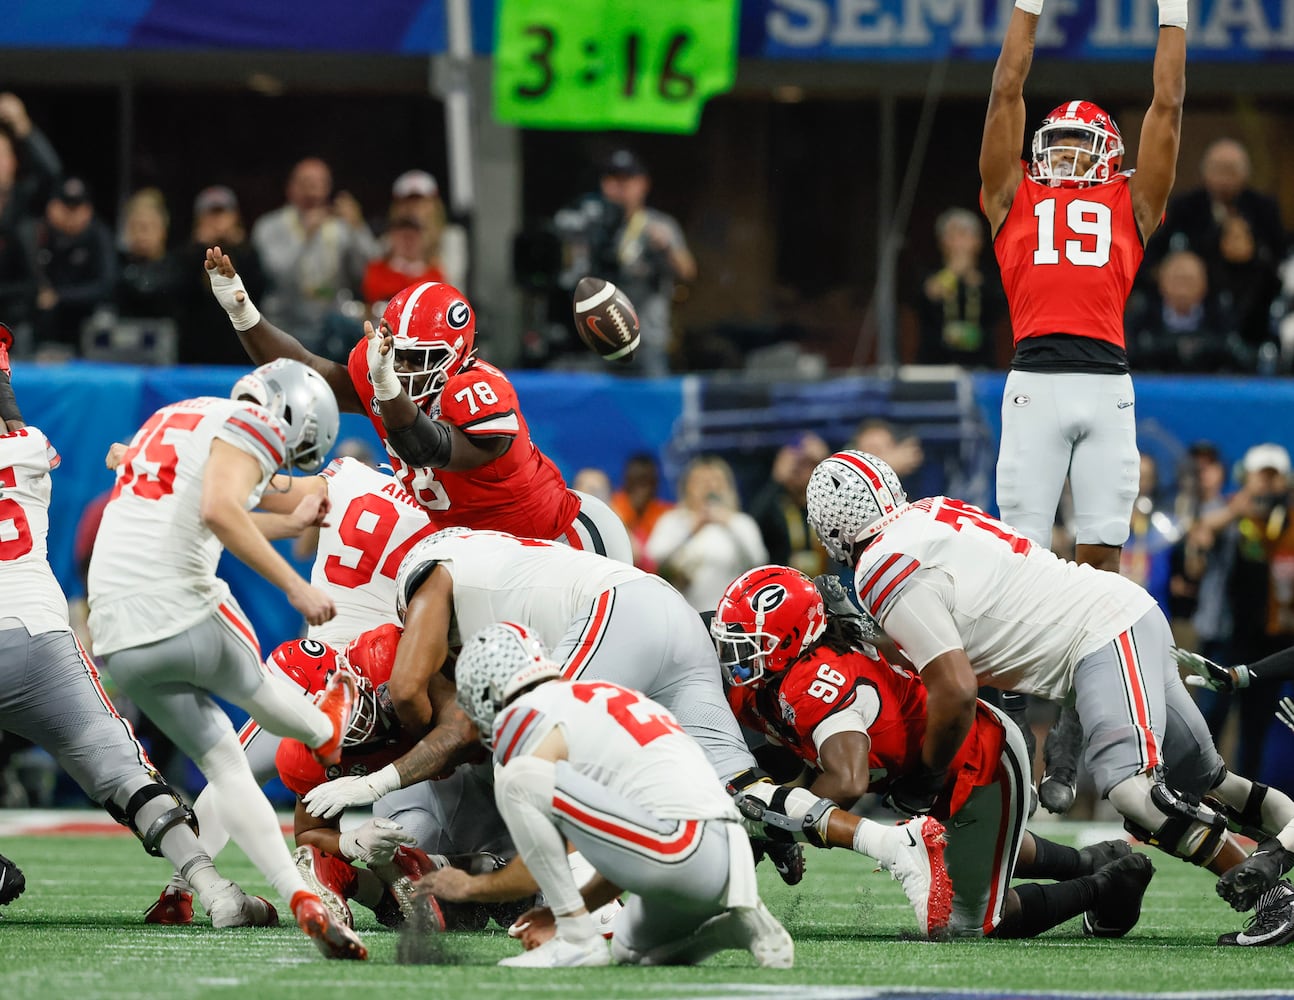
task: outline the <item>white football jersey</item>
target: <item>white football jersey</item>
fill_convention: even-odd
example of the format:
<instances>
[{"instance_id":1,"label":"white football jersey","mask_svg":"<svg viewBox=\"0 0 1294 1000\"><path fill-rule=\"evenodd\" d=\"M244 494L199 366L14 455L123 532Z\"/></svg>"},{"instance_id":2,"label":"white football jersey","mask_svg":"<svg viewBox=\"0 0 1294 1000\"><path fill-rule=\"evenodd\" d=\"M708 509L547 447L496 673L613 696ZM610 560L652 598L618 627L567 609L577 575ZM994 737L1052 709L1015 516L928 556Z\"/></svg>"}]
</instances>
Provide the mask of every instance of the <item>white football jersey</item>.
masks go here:
<instances>
[{"instance_id":1,"label":"white football jersey","mask_svg":"<svg viewBox=\"0 0 1294 1000\"><path fill-rule=\"evenodd\" d=\"M59 465L60 459L53 446L38 428L29 426L0 436L0 630L11 626L6 620L16 619L32 634L70 630L66 599L48 563L47 555L48 513L51 494L50 472Z\"/></svg>"},{"instance_id":2,"label":"white football jersey","mask_svg":"<svg viewBox=\"0 0 1294 1000\"><path fill-rule=\"evenodd\" d=\"M412 587L414 591L438 563L446 566L452 578L456 632L450 642L470 637L485 626L506 620L525 625L551 651L579 613L609 588L647 576L640 570L593 553L572 549L562 543L520 538L501 532L451 529L417 543L403 561L397 580L398 611L402 622Z\"/></svg>"},{"instance_id":3,"label":"white football jersey","mask_svg":"<svg viewBox=\"0 0 1294 1000\"><path fill-rule=\"evenodd\" d=\"M494 727L494 761L497 767L538 745L555 726L561 726L568 749L568 762L584 775L664 819L739 819L736 808L700 747L665 707L635 691L604 681L546 682L516 700L497 716Z\"/></svg>"},{"instance_id":4,"label":"white football jersey","mask_svg":"<svg viewBox=\"0 0 1294 1000\"><path fill-rule=\"evenodd\" d=\"M887 620L909 584L928 570L942 571L937 579L949 588L950 611L965 650L982 683L1062 701L1071 692L1073 671L1081 658L1110 642L1156 606L1147 591L1118 575L1058 558L976 507L944 496L915 501L894 515L878 537L865 548L854 573L859 601L901 647L905 639L887 627Z\"/></svg>"},{"instance_id":5,"label":"white football jersey","mask_svg":"<svg viewBox=\"0 0 1294 1000\"><path fill-rule=\"evenodd\" d=\"M362 633L385 623L400 624L396 609L396 575L405 554L424 537L435 532L425 508L401 487L395 478L352 458L337 458L323 470L330 507L326 525L320 529L317 552L311 573L311 584L333 598L337 613L328 623L308 628L307 637L341 648Z\"/></svg>"},{"instance_id":6,"label":"white football jersey","mask_svg":"<svg viewBox=\"0 0 1294 1000\"><path fill-rule=\"evenodd\" d=\"M214 397L198 397L161 408L137 432L119 466L112 497L106 505L90 563L88 586L90 610L89 624L97 653L105 654L176 635L212 614L229 595L228 586L215 575L223 545L202 521L200 510L204 476L213 440L222 440L255 457L261 466L262 479L246 500L248 510L257 505L270 477L284 464L286 452L284 425L270 413L253 403Z\"/></svg>"}]
</instances>

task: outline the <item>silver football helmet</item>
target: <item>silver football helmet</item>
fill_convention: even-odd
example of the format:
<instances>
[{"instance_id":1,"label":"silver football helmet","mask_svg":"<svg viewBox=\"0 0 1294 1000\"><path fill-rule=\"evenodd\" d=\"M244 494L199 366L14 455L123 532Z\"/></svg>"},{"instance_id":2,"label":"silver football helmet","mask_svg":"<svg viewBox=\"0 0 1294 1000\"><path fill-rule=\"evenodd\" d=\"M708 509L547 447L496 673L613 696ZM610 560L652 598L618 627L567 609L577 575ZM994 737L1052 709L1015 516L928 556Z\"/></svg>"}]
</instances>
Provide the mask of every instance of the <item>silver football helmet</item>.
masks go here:
<instances>
[{"instance_id":1,"label":"silver football helmet","mask_svg":"<svg viewBox=\"0 0 1294 1000\"><path fill-rule=\"evenodd\" d=\"M854 545L873 537L880 521L906 504L907 499L898 476L887 463L873 455L858 451L848 450L835 453L817 466L811 476L807 489L807 517L831 558L849 566Z\"/></svg>"},{"instance_id":2,"label":"silver football helmet","mask_svg":"<svg viewBox=\"0 0 1294 1000\"><path fill-rule=\"evenodd\" d=\"M339 410L333 391L322 375L302 362L281 358L256 368L236 381L231 394L232 399L249 399L268 410L283 422L286 435L287 465L306 473L314 473L320 470L339 432Z\"/></svg>"},{"instance_id":3,"label":"silver football helmet","mask_svg":"<svg viewBox=\"0 0 1294 1000\"><path fill-rule=\"evenodd\" d=\"M493 746L493 729L495 718L519 691L539 681L558 679L561 675L560 666L550 658L539 639L523 626L510 622L501 622L483 628L464 643L455 670L458 703L477 727L482 742L488 747Z\"/></svg>"}]
</instances>

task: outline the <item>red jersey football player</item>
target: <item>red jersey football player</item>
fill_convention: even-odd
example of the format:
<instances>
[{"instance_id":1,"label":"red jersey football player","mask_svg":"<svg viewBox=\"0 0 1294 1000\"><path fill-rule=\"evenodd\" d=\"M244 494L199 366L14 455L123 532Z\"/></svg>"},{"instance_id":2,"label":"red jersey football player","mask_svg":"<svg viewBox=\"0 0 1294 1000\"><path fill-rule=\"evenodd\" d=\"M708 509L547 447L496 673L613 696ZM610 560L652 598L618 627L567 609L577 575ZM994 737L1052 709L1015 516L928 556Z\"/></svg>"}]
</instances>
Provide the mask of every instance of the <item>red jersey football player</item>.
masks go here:
<instances>
[{"instance_id":1,"label":"red jersey football player","mask_svg":"<svg viewBox=\"0 0 1294 1000\"><path fill-rule=\"evenodd\" d=\"M797 754L816 774L809 790L849 810L866 791L880 793L901 810L903 779L920 775L926 723L926 689L917 675L890 662L864 641L854 618L829 616L812 580L792 568L764 565L741 575L727 589L711 622L733 709L744 724ZM1151 867L1145 855L1133 855L1123 841L1109 841L1080 851L1049 842L1024 830L1029 794L1029 762L1019 729L1001 712L981 700L970 731L948 771L951 777L928 814L945 824L947 842L943 855L952 884L950 932L959 936L1032 937L1083 912L1086 933L1121 937L1136 924ZM1063 880L1054 885L1009 885L1013 874Z\"/></svg>"},{"instance_id":2,"label":"red jersey football player","mask_svg":"<svg viewBox=\"0 0 1294 1000\"><path fill-rule=\"evenodd\" d=\"M1123 313L1146 240L1160 223L1175 176L1185 84L1187 0L1160 0L1152 100L1142 125L1135 171L1121 171L1125 149L1116 124L1098 105L1073 100L1052 110L1034 135L1029 162L1021 162L1026 110L1023 87L1031 63L1042 0L1017 0L995 69L980 154L981 203L990 225L1011 316L1016 351L1004 391L1002 440L997 469L997 496L1003 520L1038 544L1050 548L1052 526L1066 475L1071 479L1076 521L1076 561L1117 572L1138 488L1139 458L1135 440L1135 399L1125 351Z\"/></svg>"},{"instance_id":3,"label":"red jersey football player","mask_svg":"<svg viewBox=\"0 0 1294 1000\"><path fill-rule=\"evenodd\" d=\"M401 484L427 509L430 520L439 527L460 525L558 541L632 563L632 551L626 529L602 500L569 489L555 465L533 443L514 388L502 371L474 356L475 313L464 294L446 283L422 282L407 287L388 302L377 333L358 341L345 365L312 354L298 340L264 320L248 297L229 257L215 246L207 251L206 266L214 295L223 306L249 355L256 359L293 358L311 366L329 381L342 411L366 414L386 447ZM369 371L383 357L389 378L375 382Z\"/></svg>"},{"instance_id":4,"label":"red jersey football player","mask_svg":"<svg viewBox=\"0 0 1294 1000\"><path fill-rule=\"evenodd\" d=\"M310 815L299 799L317 786L338 776L373 774L397 760L420 742L417 735L406 732L390 709L383 706L383 686L389 679L401 630L389 623L361 634L341 652L314 640L298 640L276 648L271 659L287 676L308 691L319 690L333 671L346 669L356 675L357 696L340 763L325 770L298 740L282 740L275 759L281 781L298 796L295 817L296 861L303 876L337 918L350 925L354 924L347 900L353 899L373 909L380 923L398 927L411 912L414 880L451 860L440 856L432 857L415 847L415 838L391 819L375 818L346 833L340 830L340 814L328 820ZM435 740L438 729L456 740L466 716L456 707L454 686L446 681L432 694L438 718L446 719L427 734ZM434 898L428 903L442 930L484 926L491 913L471 908L441 906ZM452 862L480 874L504 863L490 855L466 855ZM514 905L498 916L506 927L520 911Z\"/></svg>"}]
</instances>

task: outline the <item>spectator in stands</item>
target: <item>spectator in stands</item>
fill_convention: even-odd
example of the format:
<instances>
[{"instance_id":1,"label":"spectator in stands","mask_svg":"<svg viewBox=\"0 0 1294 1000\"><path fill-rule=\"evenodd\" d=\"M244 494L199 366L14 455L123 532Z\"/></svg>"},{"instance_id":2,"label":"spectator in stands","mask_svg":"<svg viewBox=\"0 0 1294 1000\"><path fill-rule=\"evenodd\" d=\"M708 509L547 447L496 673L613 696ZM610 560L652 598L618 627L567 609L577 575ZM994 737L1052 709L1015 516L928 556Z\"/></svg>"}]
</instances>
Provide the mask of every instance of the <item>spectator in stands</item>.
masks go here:
<instances>
[{"instance_id":1,"label":"spectator in stands","mask_svg":"<svg viewBox=\"0 0 1294 1000\"><path fill-rule=\"evenodd\" d=\"M31 337L30 325L34 313L37 290L36 274L26 232L30 220L40 216L62 168L59 157L44 135L31 122L24 104L15 94L0 92L0 316L14 333L20 345L26 347Z\"/></svg>"},{"instance_id":2,"label":"spectator in stands","mask_svg":"<svg viewBox=\"0 0 1294 1000\"><path fill-rule=\"evenodd\" d=\"M695 609L701 612L714 610L729 582L743 572L767 561L768 555L755 520L741 511L733 473L727 462L717 456L702 456L692 460L685 469L680 486L680 502L675 508L661 515L646 543L645 554L657 564L659 574L676 586Z\"/></svg>"},{"instance_id":3,"label":"spectator in stands","mask_svg":"<svg viewBox=\"0 0 1294 1000\"><path fill-rule=\"evenodd\" d=\"M386 302L407 286L426 281L444 282L448 280L433 258L423 222L414 214L401 214L391 219L387 234L387 251L384 256L368 264L362 283L362 296L374 316L380 317Z\"/></svg>"},{"instance_id":4,"label":"spectator in stands","mask_svg":"<svg viewBox=\"0 0 1294 1000\"><path fill-rule=\"evenodd\" d=\"M351 301L358 290L367 264L379 255L380 247L365 223L358 202L344 190L334 196L331 169L319 158L306 158L293 167L286 189L287 204L257 219L252 230L252 242L260 256L269 287L260 309L273 324L294 334L309 350L324 354L328 332L324 327L343 302ZM348 351L356 338L348 334L343 347Z\"/></svg>"},{"instance_id":5,"label":"spectator in stands","mask_svg":"<svg viewBox=\"0 0 1294 1000\"><path fill-rule=\"evenodd\" d=\"M919 438L911 433L900 434L888 421L878 418L869 418L861 423L853 435L849 447L871 454L887 462L902 479L910 478L924 463L924 452Z\"/></svg>"},{"instance_id":6,"label":"spectator in stands","mask_svg":"<svg viewBox=\"0 0 1294 1000\"><path fill-rule=\"evenodd\" d=\"M1256 281L1255 275L1273 275L1285 249L1285 237L1278 203L1271 197L1250 187L1251 163L1245 147L1234 139L1222 138L1207 146L1200 167L1202 186L1170 201L1164 225L1149 240L1141 273L1150 278L1158 264L1174 251L1191 250L1204 260L1214 289L1240 299L1239 289ZM1231 246L1224 252L1229 220L1239 218L1247 224L1254 248L1246 261L1237 275L1237 253L1235 230L1230 233ZM1248 313L1245 322L1258 322L1256 314Z\"/></svg>"},{"instance_id":7,"label":"spectator in stands","mask_svg":"<svg viewBox=\"0 0 1294 1000\"><path fill-rule=\"evenodd\" d=\"M462 226L448 222L445 208L435 177L426 171L416 169L407 171L397 177L392 186L392 198L389 215L390 220L411 215L423 224L424 254L444 276L443 280L462 290L468 280L469 254L466 231Z\"/></svg>"},{"instance_id":8,"label":"spectator in stands","mask_svg":"<svg viewBox=\"0 0 1294 1000\"><path fill-rule=\"evenodd\" d=\"M793 567L812 577L826 572L828 568L827 554L808 523L806 490L813 469L832 454L830 448L818 435L806 434L797 441L779 449L773 463L769 480L755 495L748 508L759 527L771 563Z\"/></svg>"},{"instance_id":9,"label":"spectator in stands","mask_svg":"<svg viewBox=\"0 0 1294 1000\"><path fill-rule=\"evenodd\" d=\"M111 302L116 278L116 255L111 231L96 214L87 186L79 177L69 177L62 181L46 208L45 218L35 225L34 245L38 287L36 302L35 332L38 351L50 356L67 356L79 353L81 331L85 322L100 305Z\"/></svg>"},{"instance_id":10,"label":"spectator in stands","mask_svg":"<svg viewBox=\"0 0 1294 1000\"><path fill-rule=\"evenodd\" d=\"M175 317L178 307L181 286L184 280L179 261L168 253L167 246L170 216L161 191L156 188L147 188L136 192L125 204L122 223L124 249L120 257L115 297L116 312L120 316L134 318Z\"/></svg>"},{"instance_id":11,"label":"spectator in stands","mask_svg":"<svg viewBox=\"0 0 1294 1000\"><path fill-rule=\"evenodd\" d=\"M974 368L991 368L997 365L996 327L1006 316L1006 302L996 270L986 270L982 263L984 223L978 214L962 208L952 208L942 213L935 222L935 230L942 262L940 268L925 279L917 305L919 333L915 356L908 359L919 364L954 364Z\"/></svg>"},{"instance_id":12,"label":"spectator in stands","mask_svg":"<svg viewBox=\"0 0 1294 1000\"><path fill-rule=\"evenodd\" d=\"M611 497L611 482L606 472L599 468L593 467L584 467L577 472L570 485L573 490L591 495L604 502L609 504Z\"/></svg>"},{"instance_id":13,"label":"spectator in stands","mask_svg":"<svg viewBox=\"0 0 1294 1000\"><path fill-rule=\"evenodd\" d=\"M1263 346L1273 341L1271 326L1271 306L1280 289L1279 256L1260 249L1251 224L1245 216L1237 213L1225 217L1220 226L1218 256L1211 271L1211 285L1217 296L1221 310L1228 316L1230 325L1242 338L1250 354L1257 357L1272 349Z\"/></svg>"},{"instance_id":14,"label":"spectator in stands","mask_svg":"<svg viewBox=\"0 0 1294 1000\"><path fill-rule=\"evenodd\" d=\"M633 549L635 565L649 572L655 572L655 563L646 557L644 550L651 533L660 517L675 505L659 497L659 468L655 456L645 451L628 456L623 470L621 489L612 494L610 505L627 529Z\"/></svg>"},{"instance_id":15,"label":"spectator in stands","mask_svg":"<svg viewBox=\"0 0 1294 1000\"><path fill-rule=\"evenodd\" d=\"M261 301L266 286L259 255L248 240L235 192L227 186L217 185L203 188L194 200L192 236L189 242L174 253L182 280L177 315L179 330L178 356L181 364L246 365L246 356L237 337L232 334L227 316L211 293L209 274L204 266L207 247L218 246L238 261L239 274L252 301Z\"/></svg>"},{"instance_id":16,"label":"spectator in stands","mask_svg":"<svg viewBox=\"0 0 1294 1000\"><path fill-rule=\"evenodd\" d=\"M626 293L637 309L641 327L641 341L633 361L620 369L623 373L654 376L668 374L674 287L676 281L691 282L696 276L696 264L678 222L668 214L645 205L651 184L646 165L631 150L621 149L611 154L602 166L600 185L603 199L622 210L622 221L611 237L611 251L617 264L617 274L607 276Z\"/></svg>"},{"instance_id":17,"label":"spectator in stands","mask_svg":"<svg viewBox=\"0 0 1294 1000\"><path fill-rule=\"evenodd\" d=\"M1188 250L1179 250L1169 254L1160 266L1157 281L1157 294L1138 293L1130 302L1126 323L1126 341L1130 363L1139 370L1181 373L1248 370L1252 368L1252 356L1209 293L1208 276L1203 258Z\"/></svg>"}]
</instances>

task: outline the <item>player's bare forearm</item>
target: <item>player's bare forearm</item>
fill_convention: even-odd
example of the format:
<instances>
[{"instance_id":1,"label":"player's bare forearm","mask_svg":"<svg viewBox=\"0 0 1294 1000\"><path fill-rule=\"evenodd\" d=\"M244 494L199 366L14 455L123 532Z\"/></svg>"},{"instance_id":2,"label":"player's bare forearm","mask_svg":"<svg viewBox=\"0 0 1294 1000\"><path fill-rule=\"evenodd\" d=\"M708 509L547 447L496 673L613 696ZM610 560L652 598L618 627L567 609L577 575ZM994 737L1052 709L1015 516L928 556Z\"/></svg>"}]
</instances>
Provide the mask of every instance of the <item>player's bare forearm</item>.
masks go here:
<instances>
[{"instance_id":1,"label":"player's bare forearm","mask_svg":"<svg viewBox=\"0 0 1294 1000\"><path fill-rule=\"evenodd\" d=\"M930 772L946 771L968 735L974 719L977 692L976 677L964 651L959 649L940 654L926 666L921 675L927 690L927 724L922 753L923 763Z\"/></svg>"},{"instance_id":2,"label":"player's bare forearm","mask_svg":"<svg viewBox=\"0 0 1294 1000\"><path fill-rule=\"evenodd\" d=\"M262 315L260 321L246 331L236 331L245 351L258 366L281 357L302 362L315 370L329 382L342 412L365 412L345 366L312 353L296 338L271 323Z\"/></svg>"},{"instance_id":3,"label":"player's bare forearm","mask_svg":"<svg viewBox=\"0 0 1294 1000\"><path fill-rule=\"evenodd\" d=\"M204 479L200 510L201 519L228 551L278 588L284 591L301 581L294 570L261 533L244 504L260 479L259 465L254 458L224 441L216 440L212 444Z\"/></svg>"},{"instance_id":4,"label":"player's bare forearm","mask_svg":"<svg viewBox=\"0 0 1294 1000\"><path fill-rule=\"evenodd\" d=\"M1031 67L1038 17L1015 7L1012 14L993 76L980 154L979 164L986 211L995 232L1004 217L1021 176L1020 155L1023 144L1026 114L1023 87Z\"/></svg>"},{"instance_id":5,"label":"player's bare forearm","mask_svg":"<svg viewBox=\"0 0 1294 1000\"><path fill-rule=\"evenodd\" d=\"M535 894L539 887L519 856L515 856L502 868L489 873L473 876L465 894L464 902L491 903L509 902L522 899Z\"/></svg>"},{"instance_id":6,"label":"player's bare forearm","mask_svg":"<svg viewBox=\"0 0 1294 1000\"><path fill-rule=\"evenodd\" d=\"M870 777L869 760L870 740L866 733L857 731L835 733L824 741L819 753L821 772L810 788L813 794L830 800L844 809L850 809L868 789Z\"/></svg>"},{"instance_id":7,"label":"player's bare forearm","mask_svg":"<svg viewBox=\"0 0 1294 1000\"><path fill-rule=\"evenodd\" d=\"M431 678L440 672L448 654L448 638L452 614L452 579L444 566L437 566L408 601L404 629L397 651L387 689L400 722L411 732L422 732L431 724L433 713L430 690Z\"/></svg>"},{"instance_id":8,"label":"player's bare forearm","mask_svg":"<svg viewBox=\"0 0 1294 1000\"><path fill-rule=\"evenodd\" d=\"M608 880L600 873L596 872L592 877L580 890L586 909L594 911L609 903L623 894L624 890Z\"/></svg>"},{"instance_id":9,"label":"player's bare forearm","mask_svg":"<svg viewBox=\"0 0 1294 1000\"><path fill-rule=\"evenodd\" d=\"M297 846L314 846L327 853L340 855L339 839L340 831L338 819L324 819L311 815L299 799L295 805L294 822L294 839Z\"/></svg>"},{"instance_id":10,"label":"player's bare forearm","mask_svg":"<svg viewBox=\"0 0 1294 1000\"><path fill-rule=\"evenodd\" d=\"M412 748L393 763L404 787L439 776L468 759L477 748L478 742L475 728L462 712L440 722Z\"/></svg>"},{"instance_id":11,"label":"player's bare forearm","mask_svg":"<svg viewBox=\"0 0 1294 1000\"><path fill-rule=\"evenodd\" d=\"M262 536L268 540L273 541L288 538L295 538L302 530L301 526L290 514L259 511L255 511L250 514Z\"/></svg>"}]
</instances>

